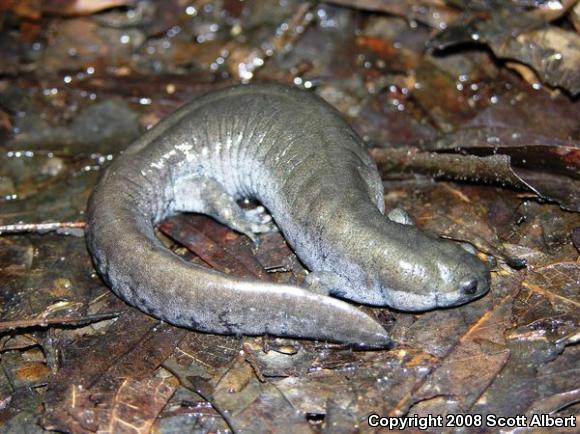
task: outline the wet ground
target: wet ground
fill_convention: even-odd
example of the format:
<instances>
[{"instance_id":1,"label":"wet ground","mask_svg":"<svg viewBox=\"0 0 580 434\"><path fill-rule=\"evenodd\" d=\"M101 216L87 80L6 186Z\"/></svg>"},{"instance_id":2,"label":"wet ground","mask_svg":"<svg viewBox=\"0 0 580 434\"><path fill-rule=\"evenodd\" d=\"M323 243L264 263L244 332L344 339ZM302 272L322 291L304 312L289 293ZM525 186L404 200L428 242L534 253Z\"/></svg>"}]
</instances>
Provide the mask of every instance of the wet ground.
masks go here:
<instances>
[{"instance_id":1,"label":"wet ground","mask_svg":"<svg viewBox=\"0 0 580 434\"><path fill-rule=\"evenodd\" d=\"M0 7L0 343L0 432L226 432L372 432L367 416L444 416L444 427L431 427L428 431L497 431L494 427L466 418L472 429L449 426L461 414L504 417L539 414L579 418L580 216L580 3L573 1L482 0L471 2L432 0L407 1L335 0L318 4L295 1L92 0L1 1ZM462 307L417 315L361 306L388 329L399 345L388 351L360 351L334 344L267 337L245 338L209 335L172 327L145 315L116 298L94 272L83 238L86 201L101 171L136 137L187 101L204 92L237 82L276 81L313 90L339 109L364 138L384 177L386 208L404 207L420 227L473 245L492 269L492 290L486 297ZM279 234L263 235L258 249L246 238L202 216L177 216L160 224L159 238L185 259L236 275L296 283L303 281L306 272ZM546 432L540 427L526 427L517 432ZM557 432L576 432L577 428L559 428Z\"/></svg>"}]
</instances>

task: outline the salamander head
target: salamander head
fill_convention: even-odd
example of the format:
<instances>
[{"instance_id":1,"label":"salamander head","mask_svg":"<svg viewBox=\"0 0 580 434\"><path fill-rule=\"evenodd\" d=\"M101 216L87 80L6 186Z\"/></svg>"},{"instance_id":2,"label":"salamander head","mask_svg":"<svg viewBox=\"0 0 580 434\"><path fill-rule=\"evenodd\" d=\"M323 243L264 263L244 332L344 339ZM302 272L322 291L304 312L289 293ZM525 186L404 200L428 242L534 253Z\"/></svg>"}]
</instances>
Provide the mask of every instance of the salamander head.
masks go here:
<instances>
[{"instance_id":1,"label":"salamander head","mask_svg":"<svg viewBox=\"0 0 580 434\"><path fill-rule=\"evenodd\" d=\"M420 311L444 307L457 306L468 302L480 297L489 290L490 280L488 267L474 255L468 252L455 242L419 234L415 247L412 251L405 255L400 255L394 260L388 259L379 273L379 285L386 304L396 309L407 311ZM394 275L388 271L395 263L399 269L399 273Z\"/></svg>"},{"instance_id":2,"label":"salamander head","mask_svg":"<svg viewBox=\"0 0 580 434\"><path fill-rule=\"evenodd\" d=\"M360 274L356 279L362 282L337 296L366 304L387 306L403 311L422 311L460 305L479 298L490 289L490 274L487 266L459 243L443 239L422 231L407 223L402 224L382 218L383 222L367 232L369 238L362 243L355 260Z\"/></svg>"}]
</instances>

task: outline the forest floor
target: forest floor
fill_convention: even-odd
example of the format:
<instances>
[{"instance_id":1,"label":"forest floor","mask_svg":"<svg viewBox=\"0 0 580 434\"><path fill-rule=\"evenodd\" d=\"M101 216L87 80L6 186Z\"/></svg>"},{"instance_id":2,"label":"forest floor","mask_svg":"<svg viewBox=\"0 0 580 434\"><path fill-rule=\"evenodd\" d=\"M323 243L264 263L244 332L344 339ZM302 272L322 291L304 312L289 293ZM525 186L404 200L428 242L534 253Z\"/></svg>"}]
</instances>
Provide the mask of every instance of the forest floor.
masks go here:
<instances>
[{"instance_id":1,"label":"forest floor","mask_svg":"<svg viewBox=\"0 0 580 434\"><path fill-rule=\"evenodd\" d=\"M497 417L525 417L517 432L546 432L530 423L533 414L579 421L580 218L580 2L530 2L510 0L467 2L436 0L399 1L343 0L315 3L297 1L179 0L29 0L0 2L0 208L0 430L4 432L226 432L374 432L367 419L373 413L397 423L441 415L427 431L497 431ZM178 328L149 317L118 299L97 276L83 240L86 202L102 169L141 133L197 95L232 83L274 81L311 89L340 110L365 141L384 178L386 210L402 207L420 228L473 245L492 270L492 289L486 296L465 306L416 314L360 306L387 329L398 345L387 351L357 351L344 345L268 337L217 336ZM232 274L301 284L306 272L280 234L262 235L258 246L203 215L181 215L164 221L158 228L161 241L185 259ZM558 432L578 432L578 428L558 428Z\"/></svg>"}]
</instances>

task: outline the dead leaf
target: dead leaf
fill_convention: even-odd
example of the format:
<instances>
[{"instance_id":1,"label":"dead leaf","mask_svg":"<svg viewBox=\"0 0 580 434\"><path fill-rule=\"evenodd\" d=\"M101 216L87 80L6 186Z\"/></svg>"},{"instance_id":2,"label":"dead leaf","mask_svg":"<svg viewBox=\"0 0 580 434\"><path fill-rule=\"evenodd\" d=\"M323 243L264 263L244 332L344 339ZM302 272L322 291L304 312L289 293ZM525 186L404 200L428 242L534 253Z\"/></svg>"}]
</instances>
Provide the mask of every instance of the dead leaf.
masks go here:
<instances>
[{"instance_id":1,"label":"dead leaf","mask_svg":"<svg viewBox=\"0 0 580 434\"><path fill-rule=\"evenodd\" d=\"M580 63L580 37L577 33L564 30L557 27L551 26L546 28L532 31L518 35L515 39L511 39L499 44L492 44L491 48L499 58L512 59L532 67L544 82L555 87L561 87L567 90L573 95L577 95L580 91L580 71L578 67Z\"/></svg>"},{"instance_id":2,"label":"dead leaf","mask_svg":"<svg viewBox=\"0 0 580 434\"><path fill-rule=\"evenodd\" d=\"M42 0L42 9L43 13L68 16L77 16L88 15L108 9L123 6L128 6L134 4L135 0Z\"/></svg>"},{"instance_id":3,"label":"dead leaf","mask_svg":"<svg viewBox=\"0 0 580 434\"><path fill-rule=\"evenodd\" d=\"M148 434L156 418L173 394L177 386L175 378L156 378L152 377L139 380L128 378L123 380L116 388L105 393L97 393L78 384L71 384L58 411L58 422L44 420L43 426L47 429L56 429L74 433L84 433L88 432L109 433Z\"/></svg>"},{"instance_id":4,"label":"dead leaf","mask_svg":"<svg viewBox=\"0 0 580 434\"><path fill-rule=\"evenodd\" d=\"M150 378L143 380L125 379L119 388L113 400L108 425L99 428L99 433L108 434L118 433L145 434L150 433L154 421L175 391L177 384L175 379Z\"/></svg>"},{"instance_id":5,"label":"dead leaf","mask_svg":"<svg viewBox=\"0 0 580 434\"><path fill-rule=\"evenodd\" d=\"M410 20L415 20L437 29L444 29L457 17L458 11L448 6L442 1L424 1L416 2L409 0L400 1L396 0L330 0L327 2L352 8L385 13L406 17Z\"/></svg>"}]
</instances>

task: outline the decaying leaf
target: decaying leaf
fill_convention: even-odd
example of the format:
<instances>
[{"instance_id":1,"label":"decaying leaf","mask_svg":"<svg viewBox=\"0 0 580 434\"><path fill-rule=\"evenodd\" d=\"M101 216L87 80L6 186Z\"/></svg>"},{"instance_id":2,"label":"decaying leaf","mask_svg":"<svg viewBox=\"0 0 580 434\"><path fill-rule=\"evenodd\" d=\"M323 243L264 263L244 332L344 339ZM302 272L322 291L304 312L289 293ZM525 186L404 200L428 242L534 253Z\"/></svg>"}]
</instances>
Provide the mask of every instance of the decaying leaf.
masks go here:
<instances>
[{"instance_id":1,"label":"decaying leaf","mask_svg":"<svg viewBox=\"0 0 580 434\"><path fill-rule=\"evenodd\" d=\"M112 8L131 5L135 3L135 0L50 0L46 1L42 1L42 9L43 13L71 16L90 15L96 12Z\"/></svg>"},{"instance_id":2,"label":"decaying leaf","mask_svg":"<svg viewBox=\"0 0 580 434\"><path fill-rule=\"evenodd\" d=\"M455 414L529 415L536 413L573 416L578 413L580 338L578 251L580 232L579 203L580 103L570 95L578 91L578 1L423 0L419 1L334 0L327 2L283 1L274 8L268 0L185 1L115 0L0 1L0 130L0 230L11 229L0 236L0 432L40 432L41 428L69 432L321 432L326 434L369 431L367 416L372 413L388 416ZM398 345L389 351L360 351L346 346L308 340L214 335L173 327L125 305L98 277L81 238L54 231L67 221L82 229L87 198L104 167L136 136L201 93L233 84L240 80L291 83L317 93L343 113L372 149L384 177L386 209L404 208L419 228L462 243L492 268L492 290L479 300L450 309L408 313L381 307L358 306L382 324ZM307 273L280 233L261 235L256 244L205 216L181 215L163 221L156 232L161 242L184 260L236 276L301 285ZM565 91L535 85L538 80Z\"/></svg>"},{"instance_id":3,"label":"decaying leaf","mask_svg":"<svg viewBox=\"0 0 580 434\"><path fill-rule=\"evenodd\" d=\"M524 291L521 296L526 305L526 312L521 312L520 320L523 324L546 320L548 316L560 318L560 327L552 326L550 336L553 340L558 340L564 337L573 330L574 324L565 325L565 316L570 315L573 322L573 316L580 310L580 294L578 290L578 285L580 281L580 264L573 262L560 262L537 268L530 272L522 284Z\"/></svg>"},{"instance_id":4,"label":"decaying leaf","mask_svg":"<svg viewBox=\"0 0 580 434\"><path fill-rule=\"evenodd\" d=\"M173 394L177 385L175 379L150 378L139 380L130 378L123 380L117 388L105 394L95 395L93 391L81 385L71 385L59 410L60 424L45 423L45 429L62 429L72 433L84 433L88 432L103 433L117 433L122 432L144 434L150 433L154 421Z\"/></svg>"},{"instance_id":5,"label":"decaying leaf","mask_svg":"<svg viewBox=\"0 0 580 434\"><path fill-rule=\"evenodd\" d=\"M517 278L513 282L505 281L511 286L511 290L502 297L470 327L450 353L429 375L413 394L399 404L398 413L406 414L405 406L413 405L409 413L433 414L441 408L432 408L432 399L441 396L441 391L445 390L445 398L454 402L446 409L451 413L470 413L473 405L482 392L486 390L503 368L509 358L509 351L506 347L504 333L512 324L512 317L511 306L519 288L519 282Z\"/></svg>"},{"instance_id":6,"label":"decaying leaf","mask_svg":"<svg viewBox=\"0 0 580 434\"><path fill-rule=\"evenodd\" d=\"M492 44L491 47L496 55L501 58L512 59L531 66L535 70L545 83L555 87L561 87L569 91L573 95L580 93L580 37L577 33L563 30L553 26L542 29L536 30L522 34L501 44Z\"/></svg>"},{"instance_id":7,"label":"decaying leaf","mask_svg":"<svg viewBox=\"0 0 580 434\"><path fill-rule=\"evenodd\" d=\"M109 153L119 153L125 145L139 136L141 132L137 114L123 101L115 100L108 100L93 105L80 112L68 126L52 127L46 123L34 124L22 128L20 133L8 144L8 148L20 150L30 149L59 150L64 153L92 152L91 147L100 146L100 152Z\"/></svg>"},{"instance_id":8,"label":"decaying leaf","mask_svg":"<svg viewBox=\"0 0 580 434\"><path fill-rule=\"evenodd\" d=\"M558 27L546 25L546 16L532 12L515 11L508 8L501 8L491 14L489 20L484 20L474 17L468 22L460 22L436 35L430 42L431 46L442 49L461 43L481 43L489 45L496 56L509 61L513 60L531 66L544 82L555 87L562 87L575 96L580 90L580 73L578 67L580 60L580 37L577 33L564 30ZM566 9L562 8L559 13L563 13Z\"/></svg>"},{"instance_id":9,"label":"decaying leaf","mask_svg":"<svg viewBox=\"0 0 580 434\"><path fill-rule=\"evenodd\" d=\"M1 2L0 6L0 10L9 10L23 17L35 19L40 19L43 14L53 14L67 16L71 16L90 15L96 12L111 8L130 5L134 3L134 0L29 0L21 1L9 0Z\"/></svg>"},{"instance_id":10,"label":"decaying leaf","mask_svg":"<svg viewBox=\"0 0 580 434\"><path fill-rule=\"evenodd\" d=\"M415 20L429 25L434 28L443 29L458 16L458 11L447 6L444 1L435 0L431 0L416 2L407 0L403 1L391 0L330 0L327 2L339 5L359 9L403 16L411 20Z\"/></svg>"}]
</instances>

